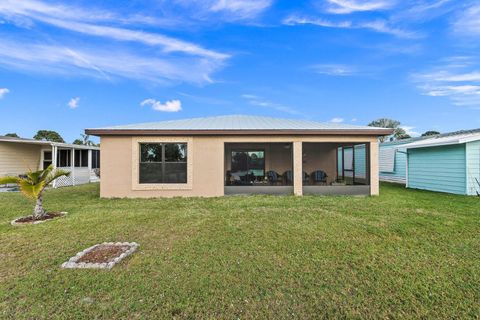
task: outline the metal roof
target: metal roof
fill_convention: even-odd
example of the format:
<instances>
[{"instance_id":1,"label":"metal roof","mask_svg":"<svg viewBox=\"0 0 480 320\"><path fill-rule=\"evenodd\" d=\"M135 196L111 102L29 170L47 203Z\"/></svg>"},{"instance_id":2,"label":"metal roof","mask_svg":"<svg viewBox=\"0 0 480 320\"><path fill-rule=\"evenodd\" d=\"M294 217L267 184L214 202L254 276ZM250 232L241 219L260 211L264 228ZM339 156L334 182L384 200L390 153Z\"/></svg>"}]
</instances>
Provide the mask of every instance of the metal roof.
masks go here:
<instances>
[{"instance_id":1,"label":"metal roof","mask_svg":"<svg viewBox=\"0 0 480 320\"><path fill-rule=\"evenodd\" d=\"M359 131L366 130L380 133L386 129L373 127L334 123L324 123L306 120L277 118L261 116L235 115L228 115L226 116L221 116L176 120L135 124L123 125L91 129L85 129L89 133L97 134L101 131L105 131L126 130L130 131L139 130L179 131L220 131L263 130L283 130L287 131L302 130L325 130L330 131L334 130L343 131Z\"/></svg>"},{"instance_id":2,"label":"metal roof","mask_svg":"<svg viewBox=\"0 0 480 320\"><path fill-rule=\"evenodd\" d=\"M20 143L29 144L41 145L54 146L62 148L86 149L99 150L100 150L100 148L95 146L77 145L76 144L60 143L42 140L29 139L25 138L10 137L6 136L0 136L0 142Z\"/></svg>"},{"instance_id":3,"label":"metal roof","mask_svg":"<svg viewBox=\"0 0 480 320\"><path fill-rule=\"evenodd\" d=\"M450 133L442 134L426 139L419 141L402 145L398 149L409 149L431 147L449 145L461 144L469 142L476 141L480 140L480 129L476 129L474 130L464 130Z\"/></svg>"},{"instance_id":4,"label":"metal roof","mask_svg":"<svg viewBox=\"0 0 480 320\"><path fill-rule=\"evenodd\" d=\"M395 140L391 141L387 141L380 144L380 146L388 147L392 146L391 147L408 144L419 141L431 138L435 136L431 135L433 136L427 136L415 137L404 139Z\"/></svg>"}]
</instances>

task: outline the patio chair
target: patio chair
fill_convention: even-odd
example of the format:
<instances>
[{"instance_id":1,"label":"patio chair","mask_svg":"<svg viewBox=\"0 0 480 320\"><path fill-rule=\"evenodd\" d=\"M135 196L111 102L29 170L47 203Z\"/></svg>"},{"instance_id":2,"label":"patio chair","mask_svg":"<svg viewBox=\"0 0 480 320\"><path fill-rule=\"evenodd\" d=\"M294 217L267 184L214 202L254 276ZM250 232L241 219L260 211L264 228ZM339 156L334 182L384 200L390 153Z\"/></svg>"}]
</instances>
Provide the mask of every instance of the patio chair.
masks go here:
<instances>
[{"instance_id":1,"label":"patio chair","mask_svg":"<svg viewBox=\"0 0 480 320\"><path fill-rule=\"evenodd\" d=\"M271 185L276 185L274 184L282 183L282 176L275 171L271 170L270 170L266 172L266 176L268 181Z\"/></svg>"},{"instance_id":2,"label":"patio chair","mask_svg":"<svg viewBox=\"0 0 480 320\"><path fill-rule=\"evenodd\" d=\"M286 171L285 171L282 176L284 181L285 185L293 185L293 172L290 170Z\"/></svg>"},{"instance_id":3,"label":"patio chair","mask_svg":"<svg viewBox=\"0 0 480 320\"><path fill-rule=\"evenodd\" d=\"M311 173L311 175L313 184L319 184L326 185L327 183L327 174L322 170L317 170Z\"/></svg>"},{"instance_id":4,"label":"patio chair","mask_svg":"<svg viewBox=\"0 0 480 320\"><path fill-rule=\"evenodd\" d=\"M287 170L289 171L285 171L285 172L283 175L286 185L292 185L293 183L293 174L291 170ZM309 180L309 175L304 171L303 170L302 179L302 183L304 184L308 184Z\"/></svg>"},{"instance_id":5,"label":"patio chair","mask_svg":"<svg viewBox=\"0 0 480 320\"><path fill-rule=\"evenodd\" d=\"M302 183L303 185L308 184L309 184L310 177L309 174L304 171L302 173Z\"/></svg>"}]
</instances>

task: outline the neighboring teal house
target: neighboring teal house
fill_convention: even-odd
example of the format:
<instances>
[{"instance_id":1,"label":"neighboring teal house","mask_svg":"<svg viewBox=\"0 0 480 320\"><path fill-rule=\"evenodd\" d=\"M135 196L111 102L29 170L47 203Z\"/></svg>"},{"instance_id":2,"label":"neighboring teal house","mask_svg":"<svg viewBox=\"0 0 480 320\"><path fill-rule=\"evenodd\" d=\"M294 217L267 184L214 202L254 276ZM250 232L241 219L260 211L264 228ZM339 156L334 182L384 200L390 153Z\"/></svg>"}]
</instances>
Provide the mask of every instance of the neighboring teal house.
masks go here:
<instances>
[{"instance_id":1,"label":"neighboring teal house","mask_svg":"<svg viewBox=\"0 0 480 320\"><path fill-rule=\"evenodd\" d=\"M380 162L379 167L381 180L404 182L408 188L420 189L466 195L477 195L480 191L480 129L468 131L462 131L426 138L422 138L415 141L407 140L383 144L380 148Z\"/></svg>"},{"instance_id":2,"label":"neighboring teal house","mask_svg":"<svg viewBox=\"0 0 480 320\"><path fill-rule=\"evenodd\" d=\"M401 146L411 143L431 138L433 137L416 137L414 138L384 142L379 145L379 176L381 181L393 182L397 183L406 184L407 155L405 150L401 151Z\"/></svg>"}]
</instances>

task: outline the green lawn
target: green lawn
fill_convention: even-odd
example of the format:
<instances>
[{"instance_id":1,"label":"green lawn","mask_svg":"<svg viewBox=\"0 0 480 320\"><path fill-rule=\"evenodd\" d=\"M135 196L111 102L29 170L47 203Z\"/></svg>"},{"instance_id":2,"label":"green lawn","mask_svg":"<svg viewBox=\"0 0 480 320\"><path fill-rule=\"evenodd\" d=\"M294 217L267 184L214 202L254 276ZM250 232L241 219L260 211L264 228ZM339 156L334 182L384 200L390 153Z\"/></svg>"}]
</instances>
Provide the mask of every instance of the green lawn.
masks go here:
<instances>
[{"instance_id":1,"label":"green lawn","mask_svg":"<svg viewBox=\"0 0 480 320\"><path fill-rule=\"evenodd\" d=\"M9 220L29 213L33 204L16 193L0 193L0 318L22 319L57 318L71 319L118 318L132 319L191 318L272 318L279 319L328 317L369 318L476 318L480 313L480 199L403 189L399 186L382 184L380 197L292 197L270 196L142 200L122 199L107 200L98 198L98 184L47 191L45 202L47 209L69 211L68 217L33 226L12 227ZM63 270L59 268L62 262L86 247L105 241L137 241L141 250L109 271L93 270Z\"/></svg>"}]
</instances>

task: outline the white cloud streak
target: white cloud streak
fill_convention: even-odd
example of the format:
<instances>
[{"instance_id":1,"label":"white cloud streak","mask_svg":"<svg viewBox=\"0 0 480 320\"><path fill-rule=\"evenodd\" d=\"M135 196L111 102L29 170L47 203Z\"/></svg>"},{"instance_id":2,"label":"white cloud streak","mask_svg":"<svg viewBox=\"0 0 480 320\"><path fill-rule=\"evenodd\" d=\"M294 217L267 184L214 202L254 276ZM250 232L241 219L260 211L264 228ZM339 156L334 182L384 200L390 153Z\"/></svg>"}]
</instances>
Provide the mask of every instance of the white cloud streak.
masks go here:
<instances>
[{"instance_id":1,"label":"white cloud streak","mask_svg":"<svg viewBox=\"0 0 480 320\"><path fill-rule=\"evenodd\" d=\"M352 76L356 74L358 72L356 68L351 66L340 64L319 64L312 66L312 68L316 73L325 75L336 76Z\"/></svg>"},{"instance_id":2,"label":"white cloud streak","mask_svg":"<svg viewBox=\"0 0 480 320\"><path fill-rule=\"evenodd\" d=\"M463 36L468 36L468 37L472 36L476 37L480 36L480 4L478 4L470 7L459 14L453 24L453 28L456 34Z\"/></svg>"},{"instance_id":3,"label":"white cloud streak","mask_svg":"<svg viewBox=\"0 0 480 320\"><path fill-rule=\"evenodd\" d=\"M441 62L442 65L425 72L413 74L411 78L424 95L435 97L447 97L451 100L453 104L461 106L467 106L476 108L480 108L480 66L468 57L454 57Z\"/></svg>"},{"instance_id":4,"label":"white cloud streak","mask_svg":"<svg viewBox=\"0 0 480 320\"><path fill-rule=\"evenodd\" d=\"M167 8L173 4L181 7L183 13L193 19L201 20L202 22L215 21L238 22L242 20L248 21L257 18L271 6L273 0L164 0L162 3L162 8Z\"/></svg>"},{"instance_id":5,"label":"white cloud streak","mask_svg":"<svg viewBox=\"0 0 480 320\"><path fill-rule=\"evenodd\" d=\"M95 10L88 11L81 8L62 5L56 5L34 0L16 1L6 0L0 3L0 17L4 18L7 22L11 21L18 26L18 21L24 21L20 28L35 28L37 23L46 24L85 36L79 41L71 41L69 37L55 40L55 35L44 42L35 42L26 36L9 39L0 35L0 65L35 72L39 71L72 74L81 69L80 75L93 75L110 81L112 76L131 79L153 81L160 83L172 81L201 83L212 82L211 74L223 66L230 55L210 50L196 44L153 32L149 32L114 26L101 25L107 22L111 25L126 23L131 17L122 18L113 13ZM141 47L131 53L119 44L129 42ZM105 39L104 43L85 45L93 40L91 36Z\"/></svg>"},{"instance_id":6,"label":"white cloud streak","mask_svg":"<svg viewBox=\"0 0 480 320\"><path fill-rule=\"evenodd\" d=\"M69 100L68 104L67 104L70 109L75 109L79 107L80 99L80 97L74 97Z\"/></svg>"},{"instance_id":7,"label":"white cloud streak","mask_svg":"<svg viewBox=\"0 0 480 320\"><path fill-rule=\"evenodd\" d=\"M7 88L0 88L0 99L2 99L6 94L10 92L11 91Z\"/></svg>"},{"instance_id":8,"label":"white cloud streak","mask_svg":"<svg viewBox=\"0 0 480 320\"><path fill-rule=\"evenodd\" d=\"M354 22L349 20L339 21L333 21L321 18L314 18L292 15L283 20L283 24L292 26L297 25L314 25L327 28L350 29L368 29L380 33L389 34L399 38L413 39L422 37L418 33L394 27L384 20L378 20L359 22Z\"/></svg>"},{"instance_id":9,"label":"white cloud streak","mask_svg":"<svg viewBox=\"0 0 480 320\"><path fill-rule=\"evenodd\" d=\"M170 100L163 103L157 100L149 98L141 102L140 106L149 106L153 109L152 110L164 112L178 112L182 110L182 105L180 100Z\"/></svg>"},{"instance_id":10,"label":"white cloud streak","mask_svg":"<svg viewBox=\"0 0 480 320\"><path fill-rule=\"evenodd\" d=\"M272 0L216 0L210 8L211 11L216 12L225 12L234 17L238 19L247 19L256 17L266 9L271 6Z\"/></svg>"},{"instance_id":11,"label":"white cloud streak","mask_svg":"<svg viewBox=\"0 0 480 320\"><path fill-rule=\"evenodd\" d=\"M278 111L294 115L302 115L302 113L288 106L287 106L270 101L262 97L256 96L258 95L248 94L244 94L240 96L245 99L250 105L266 108L272 109Z\"/></svg>"},{"instance_id":12,"label":"white cloud streak","mask_svg":"<svg viewBox=\"0 0 480 320\"><path fill-rule=\"evenodd\" d=\"M420 135L420 133L414 130L416 128L412 126L400 126L400 128L404 129L406 133L407 134L411 136L411 137L415 137Z\"/></svg>"},{"instance_id":13,"label":"white cloud streak","mask_svg":"<svg viewBox=\"0 0 480 320\"><path fill-rule=\"evenodd\" d=\"M336 118L332 118L329 122L334 123L343 123L345 120L344 119L339 117L334 117Z\"/></svg>"},{"instance_id":14,"label":"white cloud streak","mask_svg":"<svg viewBox=\"0 0 480 320\"><path fill-rule=\"evenodd\" d=\"M337 14L348 14L356 12L374 11L390 9L395 5L395 1L387 0L327 0L328 3L326 11L330 13Z\"/></svg>"},{"instance_id":15,"label":"white cloud streak","mask_svg":"<svg viewBox=\"0 0 480 320\"><path fill-rule=\"evenodd\" d=\"M20 44L14 41L8 41L0 39L0 65L30 73L37 73L58 74L68 76L89 76L106 80L112 80L112 78L125 78L152 82L160 84L185 81L195 83L211 82L209 75L220 67L216 61L206 60L197 61L182 57L169 57L159 58L140 55L123 50L112 48L105 48L101 49L93 48L72 49L64 46L39 44Z\"/></svg>"},{"instance_id":16,"label":"white cloud streak","mask_svg":"<svg viewBox=\"0 0 480 320\"><path fill-rule=\"evenodd\" d=\"M165 52L179 52L185 54L194 55L202 57L223 60L229 58L229 55L205 49L197 45L158 34L113 27L103 26L81 23L60 20L48 18L49 19L42 19L42 21L58 27L85 34L99 37L103 37L121 41L125 41L138 42L146 45L162 47Z\"/></svg>"}]
</instances>

